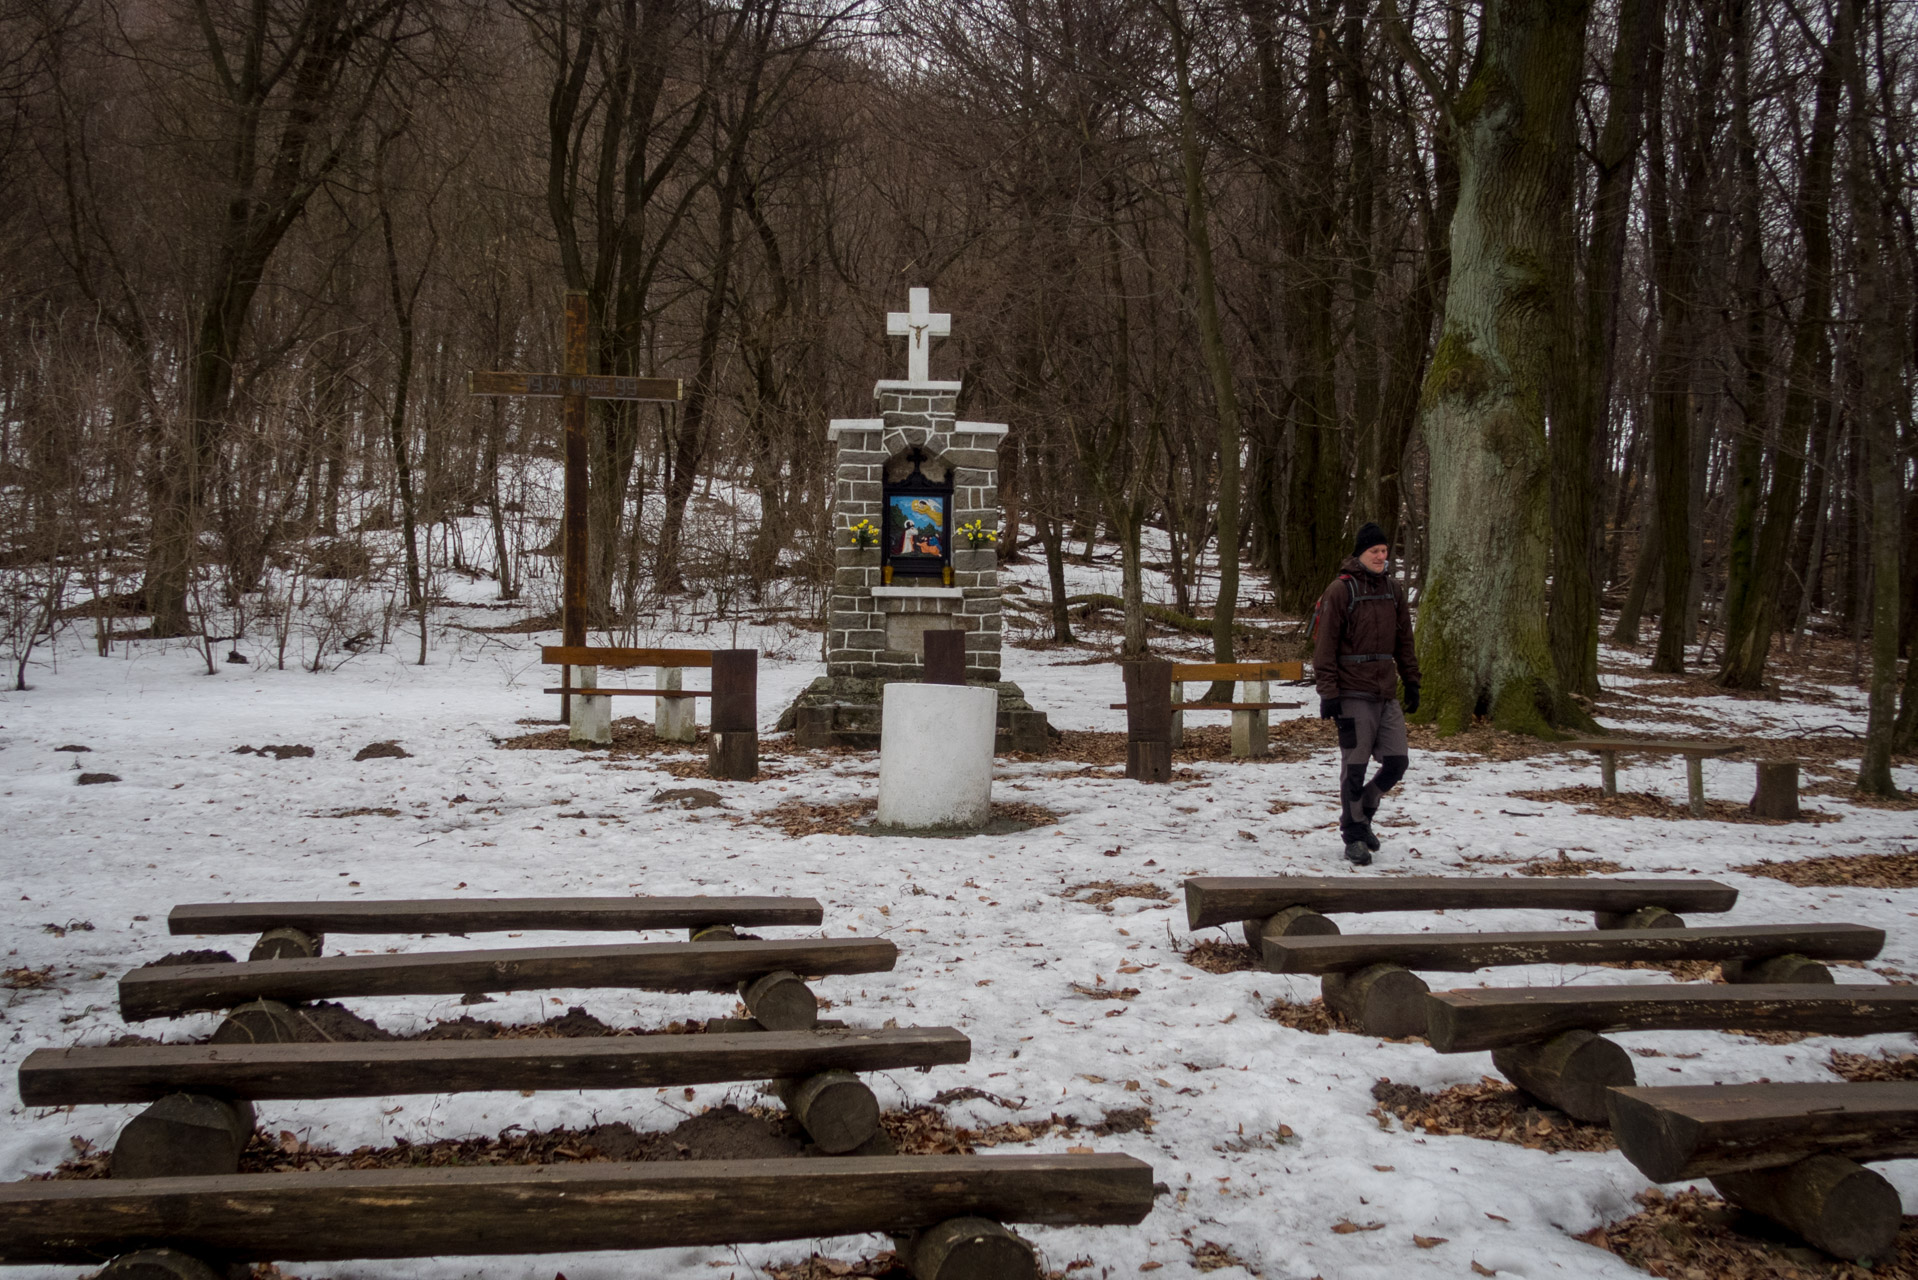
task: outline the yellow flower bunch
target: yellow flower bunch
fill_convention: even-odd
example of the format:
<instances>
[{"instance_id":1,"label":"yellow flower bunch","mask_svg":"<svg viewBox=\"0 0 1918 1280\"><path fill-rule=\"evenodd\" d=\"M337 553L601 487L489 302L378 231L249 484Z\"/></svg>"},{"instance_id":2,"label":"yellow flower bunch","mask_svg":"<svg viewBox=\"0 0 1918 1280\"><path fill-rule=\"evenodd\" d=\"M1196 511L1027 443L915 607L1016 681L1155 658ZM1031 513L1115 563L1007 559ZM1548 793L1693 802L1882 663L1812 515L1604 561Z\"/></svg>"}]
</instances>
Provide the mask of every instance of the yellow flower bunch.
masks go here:
<instances>
[{"instance_id":1,"label":"yellow flower bunch","mask_svg":"<svg viewBox=\"0 0 1918 1280\"><path fill-rule=\"evenodd\" d=\"M975 550L996 542L996 532L986 528L981 520L976 519L961 526L959 533L967 539L970 548Z\"/></svg>"},{"instance_id":2,"label":"yellow flower bunch","mask_svg":"<svg viewBox=\"0 0 1918 1280\"><path fill-rule=\"evenodd\" d=\"M879 530L868 520L862 520L847 530L851 536L854 547L861 549L870 549L878 546Z\"/></svg>"}]
</instances>

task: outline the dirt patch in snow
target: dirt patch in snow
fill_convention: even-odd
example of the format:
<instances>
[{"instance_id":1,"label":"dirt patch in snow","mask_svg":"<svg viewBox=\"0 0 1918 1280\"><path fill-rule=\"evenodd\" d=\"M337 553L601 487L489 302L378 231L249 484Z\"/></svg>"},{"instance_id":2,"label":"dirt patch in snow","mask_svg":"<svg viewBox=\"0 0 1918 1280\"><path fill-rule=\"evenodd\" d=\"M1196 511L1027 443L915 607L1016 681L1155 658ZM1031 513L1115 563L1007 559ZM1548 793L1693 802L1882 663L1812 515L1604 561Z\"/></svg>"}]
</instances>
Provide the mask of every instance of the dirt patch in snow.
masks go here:
<instances>
[{"instance_id":1,"label":"dirt patch in snow","mask_svg":"<svg viewBox=\"0 0 1918 1280\"><path fill-rule=\"evenodd\" d=\"M1554 877L1615 874L1624 870L1623 865L1604 859L1572 859L1565 850L1559 850L1555 860L1537 860L1521 864L1517 868L1518 874L1537 877Z\"/></svg>"},{"instance_id":2,"label":"dirt patch in snow","mask_svg":"<svg viewBox=\"0 0 1918 1280\"><path fill-rule=\"evenodd\" d=\"M1907 1215L1897 1238L1894 1255L1870 1269L1830 1258L1789 1236L1783 1229L1732 1207L1718 1197L1693 1188L1669 1194L1653 1186L1634 1197L1642 1211L1619 1221L1592 1229L1576 1237L1656 1276L1704 1277L1720 1280L1905 1280L1918 1279L1918 1219Z\"/></svg>"},{"instance_id":3,"label":"dirt patch in snow","mask_svg":"<svg viewBox=\"0 0 1918 1280\"><path fill-rule=\"evenodd\" d=\"M1512 797L1540 803L1563 803L1572 805L1582 813L1610 818L1633 819L1643 817L1674 821L1692 821L1689 805L1676 803L1652 794L1621 792L1616 797L1605 797L1600 786L1577 785L1553 789L1512 791L1508 793ZM1705 820L1772 826L1840 821L1837 815L1804 811L1798 820L1762 818L1754 815L1746 804L1707 798Z\"/></svg>"},{"instance_id":4,"label":"dirt patch in snow","mask_svg":"<svg viewBox=\"0 0 1918 1280\"><path fill-rule=\"evenodd\" d=\"M1396 1116L1405 1127L1436 1135L1476 1137L1554 1153L1563 1150L1604 1151L1617 1147L1608 1126L1579 1122L1553 1109L1545 1108L1503 1080L1484 1076L1478 1084L1455 1086L1436 1093L1381 1078L1371 1092L1378 1105L1372 1113L1384 1128L1386 1115Z\"/></svg>"},{"instance_id":5,"label":"dirt patch in snow","mask_svg":"<svg viewBox=\"0 0 1918 1280\"><path fill-rule=\"evenodd\" d=\"M754 814L753 821L776 828L792 838L821 834L858 835L883 835L898 834L872 827L878 804L873 800L818 803L795 798ZM991 807L991 817L979 834L1006 834L1059 823L1063 815L1042 805L1020 801L995 801ZM960 836L974 833L954 830L950 834ZM910 834L947 834L941 830Z\"/></svg>"},{"instance_id":6,"label":"dirt patch in snow","mask_svg":"<svg viewBox=\"0 0 1918 1280\"><path fill-rule=\"evenodd\" d=\"M1918 888L1918 850L1906 850L1895 854L1830 855L1782 862L1769 860L1733 867L1734 871L1780 880L1800 887Z\"/></svg>"},{"instance_id":7,"label":"dirt patch in snow","mask_svg":"<svg viewBox=\"0 0 1918 1280\"><path fill-rule=\"evenodd\" d=\"M1898 811L1918 811L1918 792L1908 792L1890 797L1881 796L1863 791L1850 781L1834 780L1815 784L1801 788L1801 796L1822 796L1836 798L1861 807Z\"/></svg>"},{"instance_id":8,"label":"dirt patch in snow","mask_svg":"<svg viewBox=\"0 0 1918 1280\"><path fill-rule=\"evenodd\" d=\"M1206 972L1218 974L1262 970L1261 956L1248 944L1216 939L1206 939L1195 943L1180 954L1187 963Z\"/></svg>"},{"instance_id":9,"label":"dirt patch in snow","mask_svg":"<svg viewBox=\"0 0 1918 1280\"><path fill-rule=\"evenodd\" d=\"M1124 883L1111 880L1103 880L1083 883L1069 887L1056 896L1087 904L1109 908L1110 904L1120 899L1131 898L1155 901L1170 901L1173 894L1163 887L1149 882Z\"/></svg>"},{"instance_id":10,"label":"dirt patch in snow","mask_svg":"<svg viewBox=\"0 0 1918 1280\"><path fill-rule=\"evenodd\" d=\"M923 1105L882 1114L882 1127L900 1155L972 1154L976 1148L986 1148L1088 1132L1100 1136L1132 1132L1150 1132L1156 1123L1146 1107L1124 1108L1107 1112L1101 1121L1089 1126L1070 1117L1053 1114L1043 1120L1019 1121L990 1125L975 1129L954 1125L941 1108Z\"/></svg>"},{"instance_id":11,"label":"dirt patch in snow","mask_svg":"<svg viewBox=\"0 0 1918 1280\"><path fill-rule=\"evenodd\" d=\"M1893 1054L1887 1051L1877 1055L1833 1050L1829 1056L1828 1068L1848 1082L1886 1082L1918 1080L1918 1054Z\"/></svg>"}]
</instances>

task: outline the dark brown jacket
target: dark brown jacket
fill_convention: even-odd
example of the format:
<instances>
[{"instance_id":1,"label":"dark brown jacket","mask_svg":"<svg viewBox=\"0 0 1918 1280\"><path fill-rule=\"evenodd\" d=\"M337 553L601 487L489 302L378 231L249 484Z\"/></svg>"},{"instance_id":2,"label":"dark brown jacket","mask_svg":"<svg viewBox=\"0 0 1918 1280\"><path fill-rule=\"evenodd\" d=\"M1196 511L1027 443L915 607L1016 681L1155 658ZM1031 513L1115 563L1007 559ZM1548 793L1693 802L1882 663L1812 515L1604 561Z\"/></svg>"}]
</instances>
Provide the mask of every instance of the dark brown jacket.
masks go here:
<instances>
[{"instance_id":1,"label":"dark brown jacket","mask_svg":"<svg viewBox=\"0 0 1918 1280\"><path fill-rule=\"evenodd\" d=\"M1353 698L1383 701L1396 699L1400 677L1409 685L1420 680L1409 607L1398 587L1383 575L1371 573L1356 556L1347 559L1320 601L1313 661L1316 688L1321 699ZM1352 661L1370 655L1365 661Z\"/></svg>"}]
</instances>

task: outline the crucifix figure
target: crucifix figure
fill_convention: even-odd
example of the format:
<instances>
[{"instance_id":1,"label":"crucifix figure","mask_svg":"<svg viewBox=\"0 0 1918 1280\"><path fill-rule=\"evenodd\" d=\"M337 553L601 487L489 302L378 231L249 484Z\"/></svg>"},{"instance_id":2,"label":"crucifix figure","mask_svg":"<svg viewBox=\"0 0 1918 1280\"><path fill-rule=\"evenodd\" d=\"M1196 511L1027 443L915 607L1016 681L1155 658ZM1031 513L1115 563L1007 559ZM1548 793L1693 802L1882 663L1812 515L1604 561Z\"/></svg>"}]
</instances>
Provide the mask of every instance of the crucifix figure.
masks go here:
<instances>
[{"instance_id":1,"label":"crucifix figure","mask_svg":"<svg viewBox=\"0 0 1918 1280\"><path fill-rule=\"evenodd\" d=\"M951 318L949 313L930 313L929 288L910 288L909 293L909 310L903 313L889 312L887 316L887 331L890 336L909 337L909 364L908 381L915 384L930 382L929 363L930 338L951 336Z\"/></svg>"}]
</instances>

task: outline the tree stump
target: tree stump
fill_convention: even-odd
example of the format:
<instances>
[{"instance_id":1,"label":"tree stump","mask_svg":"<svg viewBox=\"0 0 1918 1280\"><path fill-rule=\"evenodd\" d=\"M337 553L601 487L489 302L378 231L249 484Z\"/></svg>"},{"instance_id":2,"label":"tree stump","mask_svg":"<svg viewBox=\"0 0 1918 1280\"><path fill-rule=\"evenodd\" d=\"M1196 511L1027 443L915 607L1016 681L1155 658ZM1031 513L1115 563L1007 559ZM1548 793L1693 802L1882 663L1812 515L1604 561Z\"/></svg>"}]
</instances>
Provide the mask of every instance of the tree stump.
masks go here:
<instances>
[{"instance_id":1,"label":"tree stump","mask_svg":"<svg viewBox=\"0 0 1918 1280\"><path fill-rule=\"evenodd\" d=\"M1242 922L1241 927L1246 943L1256 950L1262 950L1264 937L1309 936L1339 935L1341 931L1334 921L1309 907L1292 906L1269 917L1249 919Z\"/></svg>"},{"instance_id":2,"label":"tree stump","mask_svg":"<svg viewBox=\"0 0 1918 1280\"><path fill-rule=\"evenodd\" d=\"M865 1145L879 1129L880 1109L872 1089L850 1072L834 1069L797 1080L781 1080L775 1085L779 1096L822 1152L832 1155L846 1154Z\"/></svg>"},{"instance_id":3,"label":"tree stump","mask_svg":"<svg viewBox=\"0 0 1918 1280\"><path fill-rule=\"evenodd\" d=\"M1001 1225L984 1218L964 1217L945 1221L911 1236L899 1251L917 1280L1037 1280L1039 1273L1036 1258L1031 1246Z\"/></svg>"},{"instance_id":4,"label":"tree stump","mask_svg":"<svg viewBox=\"0 0 1918 1280\"><path fill-rule=\"evenodd\" d=\"M111 1177L123 1179L194 1176L230 1175L237 1172L240 1156L253 1130L255 1119L251 1104L242 1100L231 1101L202 1095L179 1093L161 1098L124 1126L116 1140L111 1159Z\"/></svg>"},{"instance_id":5,"label":"tree stump","mask_svg":"<svg viewBox=\"0 0 1918 1280\"><path fill-rule=\"evenodd\" d=\"M1326 974L1322 979L1322 993L1326 1004L1360 1025L1369 1034L1390 1038L1425 1035L1427 1029L1426 998L1430 986L1408 970L1393 964L1374 964L1353 974Z\"/></svg>"},{"instance_id":6,"label":"tree stump","mask_svg":"<svg viewBox=\"0 0 1918 1280\"><path fill-rule=\"evenodd\" d=\"M156 1248L136 1251L118 1256L98 1273L94 1280L227 1280L226 1272L200 1259L174 1249Z\"/></svg>"},{"instance_id":7,"label":"tree stump","mask_svg":"<svg viewBox=\"0 0 1918 1280\"><path fill-rule=\"evenodd\" d=\"M1901 1220L1900 1196L1885 1178L1844 1157L1820 1155L1781 1168L1717 1175L1709 1180L1729 1202L1770 1218L1792 1229L1814 1246L1841 1259L1862 1262L1890 1257Z\"/></svg>"},{"instance_id":8,"label":"tree stump","mask_svg":"<svg viewBox=\"0 0 1918 1280\"><path fill-rule=\"evenodd\" d=\"M1732 960L1720 962L1720 970L1726 982L1746 984L1835 984L1835 979L1829 967L1798 954L1788 954L1756 960Z\"/></svg>"},{"instance_id":9,"label":"tree stump","mask_svg":"<svg viewBox=\"0 0 1918 1280\"><path fill-rule=\"evenodd\" d=\"M1757 774L1756 789L1750 803L1750 809L1754 816L1773 819L1796 820L1801 818L1798 793L1799 767L1797 762L1761 761L1756 764Z\"/></svg>"},{"instance_id":10,"label":"tree stump","mask_svg":"<svg viewBox=\"0 0 1918 1280\"><path fill-rule=\"evenodd\" d=\"M248 961L310 958L320 955L324 936L293 927L279 927L265 931L249 952Z\"/></svg>"},{"instance_id":11,"label":"tree stump","mask_svg":"<svg viewBox=\"0 0 1918 1280\"><path fill-rule=\"evenodd\" d=\"M302 1038L302 1028L300 1016L288 1005L278 1001L262 999L238 1006L231 1010L209 1040L212 1044L231 1044L298 1043Z\"/></svg>"},{"instance_id":12,"label":"tree stump","mask_svg":"<svg viewBox=\"0 0 1918 1280\"><path fill-rule=\"evenodd\" d=\"M1612 1087L1629 1087L1637 1083L1631 1057L1619 1045L1585 1030L1573 1030L1543 1042L1495 1049L1492 1056L1495 1068L1518 1088L1578 1120L1599 1124L1607 1121L1607 1090Z\"/></svg>"},{"instance_id":13,"label":"tree stump","mask_svg":"<svg viewBox=\"0 0 1918 1280\"><path fill-rule=\"evenodd\" d=\"M797 975L782 969L762 976L749 983L741 983L741 997L755 1020L764 1028L777 1031L808 1030L814 1028L818 1020L817 998Z\"/></svg>"},{"instance_id":14,"label":"tree stump","mask_svg":"<svg viewBox=\"0 0 1918 1280\"><path fill-rule=\"evenodd\" d=\"M1599 929L1624 929L1631 930L1654 929L1677 929L1687 927L1684 918L1660 906L1645 906L1630 912L1617 912L1599 911L1594 913L1595 927Z\"/></svg>"}]
</instances>

